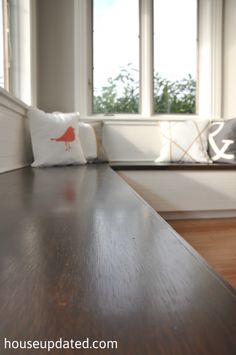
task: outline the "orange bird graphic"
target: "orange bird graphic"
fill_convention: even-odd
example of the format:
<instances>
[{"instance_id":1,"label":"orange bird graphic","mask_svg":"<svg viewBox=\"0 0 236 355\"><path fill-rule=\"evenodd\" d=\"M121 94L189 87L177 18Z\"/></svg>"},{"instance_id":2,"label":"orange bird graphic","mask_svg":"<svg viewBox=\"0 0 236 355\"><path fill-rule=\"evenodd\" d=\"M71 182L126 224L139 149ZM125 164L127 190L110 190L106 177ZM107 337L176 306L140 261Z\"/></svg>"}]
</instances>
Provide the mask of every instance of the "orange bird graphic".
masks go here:
<instances>
[{"instance_id":1,"label":"orange bird graphic","mask_svg":"<svg viewBox=\"0 0 236 355\"><path fill-rule=\"evenodd\" d=\"M71 149L70 142L72 142L76 139L74 129L73 127L68 127L63 135L57 138L51 138L52 141L60 142L64 142L65 143L66 151L67 151Z\"/></svg>"}]
</instances>

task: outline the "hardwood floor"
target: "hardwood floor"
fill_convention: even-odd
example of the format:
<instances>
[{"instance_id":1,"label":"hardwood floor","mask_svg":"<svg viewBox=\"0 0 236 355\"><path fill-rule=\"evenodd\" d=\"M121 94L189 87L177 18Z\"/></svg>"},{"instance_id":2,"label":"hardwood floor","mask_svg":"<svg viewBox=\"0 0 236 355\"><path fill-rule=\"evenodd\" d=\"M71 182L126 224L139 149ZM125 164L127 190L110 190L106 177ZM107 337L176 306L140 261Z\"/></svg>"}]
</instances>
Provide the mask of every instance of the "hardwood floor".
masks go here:
<instances>
[{"instance_id":1,"label":"hardwood floor","mask_svg":"<svg viewBox=\"0 0 236 355\"><path fill-rule=\"evenodd\" d=\"M230 219L192 220L173 220L168 222L187 242L205 258L210 265L214 267L216 271L224 277L230 284L236 288L236 218L232 218Z\"/></svg>"}]
</instances>

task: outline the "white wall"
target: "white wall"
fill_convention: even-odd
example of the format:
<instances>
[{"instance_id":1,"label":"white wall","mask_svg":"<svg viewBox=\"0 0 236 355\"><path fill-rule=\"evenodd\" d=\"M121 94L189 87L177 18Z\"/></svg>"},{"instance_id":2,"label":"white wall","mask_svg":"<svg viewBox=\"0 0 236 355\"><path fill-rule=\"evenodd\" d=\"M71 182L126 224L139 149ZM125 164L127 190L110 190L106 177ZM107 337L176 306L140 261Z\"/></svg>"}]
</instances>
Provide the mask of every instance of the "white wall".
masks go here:
<instances>
[{"instance_id":1,"label":"white wall","mask_svg":"<svg viewBox=\"0 0 236 355\"><path fill-rule=\"evenodd\" d=\"M158 155L160 147L160 135L159 124L157 121L150 123L146 123L144 121L139 123L117 122L109 122L104 125L103 142L106 151L110 161L114 161L145 160L152 161L156 159Z\"/></svg>"},{"instance_id":2,"label":"white wall","mask_svg":"<svg viewBox=\"0 0 236 355\"><path fill-rule=\"evenodd\" d=\"M223 117L227 118L231 118L236 117L236 64L235 66L236 60L236 0L225 0L224 19L224 40L223 63L224 63L223 70Z\"/></svg>"},{"instance_id":3,"label":"white wall","mask_svg":"<svg viewBox=\"0 0 236 355\"><path fill-rule=\"evenodd\" d=\"M22 167L30 164L32 160L31 146L28 125L28 120L25 115L26 115L26 107L21 102L5 93L4 90L0 89L0 172L8 171Z\"/></svg>"},{"instance_id":4,"label":"white wall","mask_svg":"<svg viewBox=\"0 0 236 355\"><path fill-rule=\"evenodd\" d=\"M63 112L73 111L74 105L74 17L74 0L41 0L37 2L37 19L38 41L38 106L46 111L65 111Z\"/></svg>"}]
</instances>

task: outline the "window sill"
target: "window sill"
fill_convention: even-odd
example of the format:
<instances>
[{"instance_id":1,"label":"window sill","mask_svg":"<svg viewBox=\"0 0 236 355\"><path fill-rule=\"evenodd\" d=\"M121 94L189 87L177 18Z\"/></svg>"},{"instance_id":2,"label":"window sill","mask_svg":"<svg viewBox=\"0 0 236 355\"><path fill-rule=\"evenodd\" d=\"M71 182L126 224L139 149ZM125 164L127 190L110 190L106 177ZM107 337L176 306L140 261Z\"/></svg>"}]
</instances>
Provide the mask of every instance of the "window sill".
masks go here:
<instances>
[{"instance_id":1,"label":"window sill","mask_svg":"<svg viewBox=\"0 0 236 355\"><path fill-rule=\"evenodd\" d=\"M154 115L150 117L145 117L141 115L123 114L112 115L110 116L106 115L102 115L98 114L100 115L93 115L85 117L80 117L81 121L89 122L94 121L101 121L105 123L112 124L138 124L151 125L154 123L162 121L182 121L203 119L204 118L198 115L165 114L155 115ZM203 117L206 118L211 119L210 117Z\"/></svg>"}]
</instances>

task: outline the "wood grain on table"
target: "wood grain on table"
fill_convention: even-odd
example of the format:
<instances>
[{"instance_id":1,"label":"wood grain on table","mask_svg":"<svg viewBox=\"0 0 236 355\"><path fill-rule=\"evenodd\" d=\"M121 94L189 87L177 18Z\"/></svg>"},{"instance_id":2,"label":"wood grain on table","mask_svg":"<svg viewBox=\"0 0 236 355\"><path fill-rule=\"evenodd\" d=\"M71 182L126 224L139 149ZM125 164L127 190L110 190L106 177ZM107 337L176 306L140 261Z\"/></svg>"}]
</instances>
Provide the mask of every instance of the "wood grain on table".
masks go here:
<instances>
[{"instance_id":1,"label":"wood grain on table","mask_svg":"<svg viewBox=\"0 0 236 355\"><path fill-rule=\"evenodd\" d=\"M3 338L11 340L50 340L65 339L116 340L119 344L117 350L53 350L50 354L109 354L114 353L124 355L234 355L236 351L236 305L235 290L216 274L196 252L182 240L167 223L106 165L40 169L27 168L0 175L0 195L1 199L0 226L0 354L46 354L45 350L13 351L3 350Z\"/></svg>"}]
</instances>

